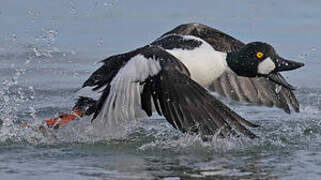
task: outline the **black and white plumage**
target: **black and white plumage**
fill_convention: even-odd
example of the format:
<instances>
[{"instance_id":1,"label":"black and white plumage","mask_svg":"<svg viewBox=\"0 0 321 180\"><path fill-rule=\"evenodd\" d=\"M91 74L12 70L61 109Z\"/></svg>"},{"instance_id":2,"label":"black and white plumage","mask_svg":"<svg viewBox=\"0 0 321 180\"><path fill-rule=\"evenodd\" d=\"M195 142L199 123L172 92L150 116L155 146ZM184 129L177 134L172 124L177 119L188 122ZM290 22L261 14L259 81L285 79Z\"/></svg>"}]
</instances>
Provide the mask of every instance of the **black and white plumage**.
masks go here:
<instances>
[{"instance_id":1,"label":"black and white plumage","mask_svg":"<svg viewBox=\"0 0 321 180\"><path fill-rule=\"evenodd\" d=\"M252 78L241 76L228 72L224 72L220 77L213 81L209 88L211 90L216 92L220 95L236 101L244 101L250 103L271 107L275 106L282 109L288 113L292 112L291 111L289 106L290 104L295 112L299 112L299 104L292 90L290 89L278 87L279 85L264 77L256 77ZM240 50L246 44L225 33L202 24L196 23L190 23L178 26L172 30L162 35L162 37L171 34L192 35L200 38L207 42L216 50L222 52L234 52ZM270 75L279 81L283 82L284 84L288 84L280 73L275 73Z\"/></svg>"},{"instance_id":2,"label":"black and white plumage","mask_svg":"<svg viewBox=\"0 0 321 180\"><path fill-rule=\"evenodd\" d=\"M173 127L188 133L198 133L204 135L212 135L216 134L225 137L240 133L252 138L257 137L244 126L256 127L257 125L250 123L238 115L210 94L204 87L213 87L213 82L222 81L221 86L214 86L216 91L221 94L218 87L225 91L235 90L235 93L227 93L222 95L233 97L231 99L242 100L242 96L250 102L254 102L258 104L270 105L265 100L264 96L277 95L277 99L280 93L266 91L266 87L270 87L268 81L258 80L258 84L262 86L263 92L258 101L253 100L253 95L239 92L247 92L246 87L242 87L242 83L246 80L241 80L240 86L223 87L227 82L221 77L230 76L237 79L239 73L252 78L248 71L234 68L245 64L237 64L239 58L249 56L256 47L263 47L268 50L263 51L266 55L271 54L262 62L251 61L245 60L253 72L258 74L261 72L267 76L277 69L279 60L284 61L274 57L273 48L263 43L253 43L238 51L244 54L229 53L220 47L216 48L214 43L207 39L188 32L178 29L164 35L149 45L130 52L110 57L102 61L103 65L90 76L79 92L80 98L75 107L82 107L87 115L93 114L93 120L108 123L119 123L139 118L146 115L150 116L156 111L159 115L163 115ZM240 42L229 37L225 43L223 36L213 35L223 42L223 46L227 46L231 49L239 47ZM282 98L277 101L272 101L272 105L276 105L283 108ZM83 99L95 101L87 106L82 106ZM290 90L285 98L297 100ZM294 63L291 67L282 70L290 70L302 66ZM280 79L273 79L277 82L285 80L280 75ZM185 26L188 30L194 24ZM233 47L229 42L237 42ZM251 79L246 79L254 86ZM252 69L252 65L258 66ZM262 91L258 88L257 92ZM184 35L186 33L192 35Z\"/></svg>"},{"instance_id":3,"label":"black and white plumage","mask_svg":"<svg viewBox=\"0 0 321 180\"><path fill-rule=\"evenodd\" d=\"M95 106L91 107L95 109L94 114L95 121L106 121L106 123L117 123L142 117L144 112L150 117L155 109L159 115L163 115L172 126L184 132L195 133L199 133L205 135L212 135L216 133L221 136L225 137L234 134L234 129L252 138L256 136L245 128L242 124L249 125L255 128L255 125L245 120L216 99L205 89L196 82L190 78L190 72L182 62L162 48L154 45L150 45L122 55L113 56L103 61L104 65L94 73L84 84L84 88L89 88L101 94Z\"/></svg>"}]
</instances>

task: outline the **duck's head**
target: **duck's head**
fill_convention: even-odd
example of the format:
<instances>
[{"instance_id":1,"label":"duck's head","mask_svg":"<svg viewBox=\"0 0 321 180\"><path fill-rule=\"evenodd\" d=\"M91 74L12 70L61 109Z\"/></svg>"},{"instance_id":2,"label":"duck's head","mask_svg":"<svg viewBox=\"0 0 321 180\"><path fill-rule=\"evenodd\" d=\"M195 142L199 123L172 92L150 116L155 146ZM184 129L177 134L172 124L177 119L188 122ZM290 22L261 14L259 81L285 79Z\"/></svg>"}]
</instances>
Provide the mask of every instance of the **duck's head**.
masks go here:
<instances>
[{"instance_id":1,"label":"duck's head","mask_svg":"<svg viewBox=\"0 0 321 180\"><path fill-rule=\"evenodd\" d=\"M272 74L277 72L293 70L303 66L303 63L285 59L279 56L271 45L261 42L253 42L247 44L241 48L238 52L229 53L227 57L227 61L228 65L236 74L240 76L251 77L266 77L275 82L289 89L294 89L289 84L285 84L273 78Z\"/></svg>"}]
</instances>

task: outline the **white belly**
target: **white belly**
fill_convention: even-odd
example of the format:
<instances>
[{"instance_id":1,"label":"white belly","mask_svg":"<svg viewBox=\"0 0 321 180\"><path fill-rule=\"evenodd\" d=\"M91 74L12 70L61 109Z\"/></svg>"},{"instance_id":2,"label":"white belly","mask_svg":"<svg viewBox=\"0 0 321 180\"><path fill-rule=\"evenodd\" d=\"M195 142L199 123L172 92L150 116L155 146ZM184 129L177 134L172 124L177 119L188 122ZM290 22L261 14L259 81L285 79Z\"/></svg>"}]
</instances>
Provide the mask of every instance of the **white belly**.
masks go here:
<instances>
[{"instance_id":1,"label":"white belly","mask_svg":"<svg viewBox=\"0 0 321 180\"><path fill-rule=\"evenodd\" d=\"M186 50L178 49L166 50L180 60L183 64L187 67L191 74L191 78L198 83L203 86L208 86L216 79L224 73L227 69L226 57L226 53L215 51L210 45L205 42L199 47L192 50Z\"/></svg>"}]
</instances>

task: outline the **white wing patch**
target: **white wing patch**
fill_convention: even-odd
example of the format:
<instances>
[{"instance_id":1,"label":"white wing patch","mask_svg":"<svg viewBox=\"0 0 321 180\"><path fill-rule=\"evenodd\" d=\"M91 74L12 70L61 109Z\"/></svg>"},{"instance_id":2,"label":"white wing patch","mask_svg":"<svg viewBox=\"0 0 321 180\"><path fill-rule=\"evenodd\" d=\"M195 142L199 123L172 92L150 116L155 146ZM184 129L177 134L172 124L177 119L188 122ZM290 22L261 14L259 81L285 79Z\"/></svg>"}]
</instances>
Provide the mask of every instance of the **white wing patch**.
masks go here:
<instances>
[{"instance_id":1,"label":"white wing patch","mask_svg":"<svg viewBox=\"0 0 321 180\"><path fill-rule=\"evenodd\" d=\"M191 50L183 49L178 48L170 50L165 50L177 58L187 67L191 74L191 78L203 86L207 86L209 85L226 71L228 70L226 59L226 53L217 51L209 44L203 40L194 36L184 35L183 37L186 39L190 39L200 41L202 42L201 46Z\"/></svg>"},{"instance_id":2,"label":"white wing patch","mask_svg":"<svg viewBox=\"0 0 321 180\"><path fill-rule=\"evenodd\" d=\"M77 91L76 94L77 97L83 96L84 97L88 97L94 100L98 100L101 95L102 95L102 90L103 90L107 87L105 86L104 86L94 91L93 89L97 86L93 87L85 86L87 87L84 87Z\"/></svg>"},{"instance_id":3,"label":"white wing patch","mask_svg":"<svg viewBox=\"0 0 321 180\"><path fill-rule=\"evenodd\" d=\"M119 71L110 84L111 85L110 92L103 106L101 111L94 122L98 120L110 124L118 124L128 120L133 120L142 117L146 116L146 114L141 108L141 92L143 88L140 83L146 80L150 76L156 75L161 69L159 61L152 59L147 59L141 55L136 55L123 67Z\"/></svg>"},{"instance_id":4,"label":"white wing patch","mask_svg":"<svg viewBox=\"0 0 321 180\"><path fill-rule=\"evenodd\" d=\"M259 63L258 68L258 73L263 74L268 74L274 70L276 66L275 65L275 64L271 58L269 57L267 58L261 62Z\"/></svg>"}]
</instances>

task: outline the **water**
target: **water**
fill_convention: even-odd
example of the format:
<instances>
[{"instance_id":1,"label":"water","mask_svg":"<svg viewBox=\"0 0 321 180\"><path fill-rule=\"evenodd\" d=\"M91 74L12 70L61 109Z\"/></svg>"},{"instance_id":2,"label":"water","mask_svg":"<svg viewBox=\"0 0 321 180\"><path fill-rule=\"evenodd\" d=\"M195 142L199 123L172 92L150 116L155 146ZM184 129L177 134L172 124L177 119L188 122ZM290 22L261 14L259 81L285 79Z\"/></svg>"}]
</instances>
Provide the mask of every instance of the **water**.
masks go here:
<instances>
[{"instance_id":1,"label":"water","mask_svg":"<svg viewBox=\"0 0 321 180\"><path fill-rule=\"evenodd\" d=\"M321 40L321 19L320 2L315 0L305 1L294 0L261 2L252 0L223 2L207 1L130 1L106 0L85 1L67 0L45 2L40 0L25 1L11 0L1 0L0 15L0 136L0 179L168 179L211 179L215 178L234 179L321 179L321 124L320 120L321 88L320 54ZM73 105L75 92L86 78L100 65L95 63L113 54L124 52L146 44L177 25L189 22L200 22L217 28L234 36L245 42L261 40L273 44L281 56L307 63L305 67L285 74L289 81L298 88L295 92L301 104L301 113L287 114L276 108L255 107L233 102L224 101L247 119L262 126L252 130L262 138L255 141L245 139L201 141L199 137L186 136L172 129L164 119L143 120L129 124L125 135L120 138L115 138L112 133L103 133L92 129L88 121L75 122L57 131L49 131L46 137L38 129L22 128L21 124L25 122L36 126L60 111L68 112Z\"/></svg>"}]
</instances>

